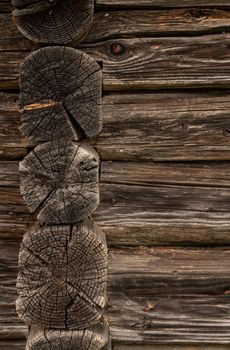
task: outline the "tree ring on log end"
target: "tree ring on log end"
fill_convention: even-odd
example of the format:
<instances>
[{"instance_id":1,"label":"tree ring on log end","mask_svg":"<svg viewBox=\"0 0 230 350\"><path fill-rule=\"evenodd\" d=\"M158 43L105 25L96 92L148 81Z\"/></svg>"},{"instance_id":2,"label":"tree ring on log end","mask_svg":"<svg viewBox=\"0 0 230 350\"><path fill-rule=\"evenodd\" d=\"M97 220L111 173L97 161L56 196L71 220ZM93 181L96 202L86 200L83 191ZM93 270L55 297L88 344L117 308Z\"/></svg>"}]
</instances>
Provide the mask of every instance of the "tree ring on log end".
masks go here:
<instances>
[{"instance_id":1,"label":"tree ring on log end","mask_svg":"<svg viewBox=\"0 0 230 350\"><path fill-rule=\"evenodd\" d=\"M69 141L63 139L58 141L48 142L39 145L24 158L19 165L21 194L27 205L30 211L35 213L40 221L52 224L64 224L75 223L85 219L91 215L96 209L99 203L99 156L91 147L86 144Z\"/></svg>"},{"instance_id":2,"label":"tree ring on log end","mask_svg":"<svg viewBox=\"0 0 230 350\"><path fill-rule=\"evenodd\" d=\"M35 326L32 326L25 350L55 350L59 349L68 350L98 350L105 349L107 344L109 340L109 332L108 325L105 321L99 323L96 325L83 330L50 330L39 328Z\"/></svg>"},{"instance_id":3,"label":"tree ring on log end","mask_svg":"<svg viewBox=\"0 0 230 350\"><path fill-rule=\"evenodd\" d=\"M46 328L63 329L84 329L96 323L101 319L106 301L107 259L107 248L105 238L103 232L90 220L74 225L65 225L47 226L34 228L26 234L23 240L19 255L19 272L17 282L18 298L16 304L17 311L20 318L24 320L27 324L35 324Z\"/></svg>"},{"instance_id":4,"label":"tree ring on log end","mask_svg":"<svg viewBox=\"0 0 230 350\"><path fill-rule=\"evenodd\" d=\"M101 113L102 73L101 69L97 62L88 55L80 51L73 48L60 46L46 47L38 50L29 55L24 61L21 66L20 73L20 85L21 91L20 96L21 118L22 125L20 129L23 134L36 140L41 141L49 141L62 138L78 140L80 136L95 137L100 131L102 126Z\"/></svg>"},{"instance_id":5,"label":"tree ring on log end","mask_svg":"<svg viewBox=\"0 0 230 350\"><path fill-rule=\"evenodd\" d=\"M94 0L30 0L32 1L24 0L12 0L12 4L15 8L13 11L14 21L21 33L29 39L39 43L65 44L74 40L79 41L83 40L84 38L90 31L92 24L94 12Z\"/></svg>"}]
</instances>

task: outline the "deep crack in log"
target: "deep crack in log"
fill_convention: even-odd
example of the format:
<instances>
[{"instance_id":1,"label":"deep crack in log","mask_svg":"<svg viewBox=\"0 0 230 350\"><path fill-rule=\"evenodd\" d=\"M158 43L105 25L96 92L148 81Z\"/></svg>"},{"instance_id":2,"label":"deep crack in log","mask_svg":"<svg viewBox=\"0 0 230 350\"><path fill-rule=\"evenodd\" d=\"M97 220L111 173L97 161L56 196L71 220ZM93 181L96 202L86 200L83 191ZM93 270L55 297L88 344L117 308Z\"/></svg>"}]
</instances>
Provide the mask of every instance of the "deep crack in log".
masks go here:
<instances>
[{"instance_id":1,"label":"deep crack in log","mask_svg":"<svg viewBox=\"0 0 230 350\"><path fill-rule=\"evenodd\" d=\"M25 201L30 211L35 213L40 221L52 224L66 224L75 223L87 218L95 211L99 203L99 156L91 147L86 144L81 144L65 140L58 140L60 141L47 142L38 146L25 157L19 164L20 175L20 184L21 194Z\"/></svg>"},{"instance_id":2,"label":"deep crack in log","mask_svg":"<svg viewBox=\"0 0 230 350\"><path fill-rule=\"evenodd\" d=\"M31 54L26 58L21 66L20 75L20 83L21 91L20 96L21 118L22 125L20 129L23 134L37 141L48 141L63 138L76 140L85 135L88 137L94 137L100 132L102 125L101 115L102 73L99 65L88 55L80 51L69 47L45 47L36 51Z\"/></svg>"},{"instance_id":3,"label":"deep crack in log","mask_svg":"<svg viewBox=\"0 0 230 350\"><path fill-rule=\"evenodd\" d=\"M61 329L84 329L96 323L101 319L106 301L107 257L107 251L106 242L103 232L90 220L74 225L63 225L36 227L30 230L25 236L23 240L19 256L19 272L17 282L18 298L16 304L18 315L22 319L28 324L33 324L48 328Z\"/></svg>"},{"instance_id":4,"label":"deep crack in log","mask_svg":"<svg viewBox=\"0 0 230 350\"><path fill-rule=\"evenodd\" d=\"M81 41L90 31L93 19L94 11L94 0L67 0L63 1L59 0L35 0L30 1L26 0L12 0L12 4L15 8L13 11L14 21L21 33L31 40L40 43L61 44L65 44L74 40Z\"/></svg>"}]
</instances>

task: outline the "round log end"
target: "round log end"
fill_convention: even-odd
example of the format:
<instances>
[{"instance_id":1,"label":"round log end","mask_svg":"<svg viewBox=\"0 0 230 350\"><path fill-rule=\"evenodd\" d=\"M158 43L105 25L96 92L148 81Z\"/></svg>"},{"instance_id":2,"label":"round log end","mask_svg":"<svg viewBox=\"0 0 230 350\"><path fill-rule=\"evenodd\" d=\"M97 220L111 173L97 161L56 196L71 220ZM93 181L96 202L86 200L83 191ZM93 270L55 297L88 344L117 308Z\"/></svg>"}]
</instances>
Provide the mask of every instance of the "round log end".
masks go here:
<instances>
[{"instance_id":1,"label":"round log end","mask_svg":"<svg viewBox=\"0 0 230 350\"><path fill-rule=\"evenodd\" d=\"M40 221L51 224L69 224L78 222L87 218L96 210L99 203L99 158L96 152L88 145L64 140L53 142L47 142L40 145L30 152L19 165L20 175L20 184L21 194L31 212L34 212Z\"/></svg>"},{"instance_id":2,"label":"round log end","mask_svg":"<svg viewBox=\"0 0 230 350\"><path fill-rule=\"evenodd\" d=\"M32 327L28 341L26 346L26 350L57 350L61 349L66 350L99 350L104 349L108 341L108 325L102 322L95 326L81 331L77 330L70 331L60 330L48 330L40 329L36 327Z\"/></svg>"},{"instance_id":3,"label":"round log end","mask_svg":"<svg viewBox=\"0 0 230 350\"><path fill-rule=\"evenodd\" d=\"M101 319L106 301L107 257L107 249L104 235L100 230L90 219L85 222L74 225L67 225L49 226L34 228L26 234L23 240L19 256L19 272L17 282L18 297L16 306L19 317L24 320L27 324L35 324L46 328L63 329L84 329L96 323Z\"/></svg>"},{"instance_id":4,"label":"round log end","mask_svg":"<svg viewBox=\"0 0 230 350\"><path fill-rule=\"evenodd\" d=\"M15 23L23 35L36 43L65 44L74 40L81 41L89 32L92 24L94 11L94 0L64 0L66 1L58 0L34 0L30 1L26 0L12 0L12 3L15 8L13 14Z\"/></svg>"},{"instance_id":5,"label":"round log end","mask_svg":"<svg viewBox=\"0 0 230 350\"><path fill-rule=\"evenodd\" d=\"M96 136L100 131L102 126L101 114L102 74L100 66L88 55L80 51L73 48L60 46L46 47L38 50L29 55L24 61L20 70L20 89L21 121L22 123L21 130L24 135L29 137L38 141L49 141L62 138L66 138L76 140L81 136L92 137Z\"/></svg>"}]
</instances>

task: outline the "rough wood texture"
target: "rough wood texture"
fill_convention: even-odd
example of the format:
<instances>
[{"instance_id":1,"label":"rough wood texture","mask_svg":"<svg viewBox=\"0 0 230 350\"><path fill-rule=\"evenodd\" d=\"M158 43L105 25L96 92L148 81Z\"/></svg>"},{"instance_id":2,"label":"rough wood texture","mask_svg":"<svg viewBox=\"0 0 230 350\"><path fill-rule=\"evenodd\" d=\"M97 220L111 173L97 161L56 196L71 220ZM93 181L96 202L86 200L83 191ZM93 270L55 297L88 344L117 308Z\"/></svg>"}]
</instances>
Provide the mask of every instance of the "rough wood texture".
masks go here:
<instances>
[{"instance_id":1,"label":"rough wood texture","mask_svg":"<svg viewBox=\"0 0 230 350\"><path fill-rule=\"evenodd\" d=\"M84 43L92 43L102 41L106 39L142 37L174 35L189 35L209 33L216 33L230 30L230 12L222 9L198 9L191 8L187 9L148 10L139 10L107 11L99 12L94 15L93 24L91 31L84 40ZM38 44L33 43L24 37L17 29L10 14L0 14L0 30L1 34L0 41L0 46L1 50L30 50L38 48ZM5 29L7 26L7 32Z\"/></svg>"},{"instance_id":2,"label":"rough wood texture","mask_svg":"<svg viewBox=\"0 0 230 350\"><path fill-rule=\"evenodd\" d=\"M162 8L185 7L199 7L203 6L210 7L229 7L229 0L96 0L96 3L98 7L107 7L105 8L114 7L123 7L130 8L135 7L144 8L148 7L149 8Z\"/></svg>"},{"instance_id":3,"label":"rough wood texture","mask_svg":"<svg viewBox=\"0 0 230 350\"><path fill-rule=\"evenodd\" d=\"M230 108L229 91L182 93L131 93L111 94L103 97L102 106L103 130L95 140L90 141L100 155L102 160L135 161L212 160L230 160L229 127L229 112ZM0 138L2 152L0 155L0 159L9 159L9 152L12 159L23 158L28 152L26 148L37 145L27 138L22 138L19 131L20 119L18 109L17 95L1 93L0 98L0 120L2 127Z\"/></svg>"},{"instance_id":4,"label":"rough wood texture","mask_svg":"<svg viewBox=\"0 0 230 350\"><path fill-rule=\"evenodd\" d=\"M103 87L105 91L120 90L160 89L183 88L228 88L230 81L229 67L230 57L229 42L230 34L211 35L188 37L164 38L143 38L111 40L94 44L82 44L77 47L89 54L94 59L103 63ZM19 64L25 59L27 52L1 52L0 57L1 64L0 71L2 78L0 85L0 89L13 89L18 87Z\"/></svg>"},{"instance_id":5,"label":"rough wood texture","mask_svg":"<svg viewBox=\"0 0 230 350\"><path fill-rule=\"evenodd\" d=\"M94 9L94 0L77 0L79 1L71 0L61 1L57 0L48 2L44 0L42 1L33 1L32 3L28 1L12 1L16 8L13 12L14 21L21 33L31 40L41 43L55 43L64 44L75 40L80 41L86 36L90 29L92 24Z\"/></svg>"},{"instance_id":6,"label":"rough wood texture","mask_svg":"<svg viewBox=\"0 0 230 350\"><path fill-rule=\"evenodd\" d=\"M19 169L21 174L20 183L21 194L31 212L37 212L37 218L43 222L56 224L65 223L74 223L82 220L90 216L97 207L99 202L98 182L99 172L99 159L97 153L90 147L86 144L79 144L62 139L55 142L49 142L41 144L28 154L19 165Z\"/></svg>"},{"instance_id":7,"label":"rough wood texture","mask_svg":"<svg viewBox=\"0 0 230 350\"><path fill-rule=\"evenodd\" d=\"M101 162L101 180L100 184L101 202L93 217L107 235L108 244L113 246L126 245L157 245L161 244L190 245L225 245L230 243L230 218L229 211L230 181L229 162L187 162L169 163ZM2 162L0 166L0 209L1 213L0 220L0 238L21 240L22 235L33 220L33 216L29 214L27 209L20 195L18 174L15 169L19 166L17 162Z\"/></svg>"},{"instance_id":8,"label":"rough wood texture","mask_svg":"<svg viewBox=\"0 0 230 350\"><path fill-rule=\"evenodd\" d=\"M199 345L198 350L205 350L206 344L216 344L229 346L230 338L229 334L230 318L230 298L229 294L230 284L230 248L193 249L189 248L182 249L162 248L158 247L149 249L118 249L110 251L108 288L109 306L107 313L113 344L126 344L143 346L157 343L161 345L166 344L173 346L177 349L174 344L187 344L187 350L189 343L192 350L197 350L195 345ZM0 337L16 338L23 338L25 326L16 320L14 300L16 295L15 284L19 243L11 242L1 242L0 266L1 280L1 287L4 292L0 294L1 315L0 320ZM148 301L156 307L146 312L146 306Z\"/></svg>"},{"instance_id":9,"label":"rough wood texture","mask_svg":"<svg viewBox=\"0 0 230 350\"><path fill-rule=\"evenodd\" d=\"M27 343L26 350L56 350L60 349L69 350L75 349L88 350L98 350L103 349L108 341L108 328L106 324L101 323L98 325L85 330L80 331L72 330L74 331L54 330L45 330L33 327L31 332Z\"/></svg>"},{"instance_id":10,"label":"rough wood texture","mask_svg":"<svg viewBox=\"0 0 230 350\"><path fill-rule=\"evenodd\" d=\"M98 64L87 55L78 50L72 48L61 46L43 48L34 52L25 59L20 70L20 85L21 89L20 98L20 104L22 108L22 124L21 129L22 133L39 141L46 141L63 138L68 139L78 139L81 131L88 137L96 136L101 129L101 70Z\"/></svg>"},{"instance_id":11,"label":"rough wood texture","mask_svg":"<svg viewBox=\"0 0 230 350\"><path fill-rule=\"evenodd\" d=\"M56 329L84 329L96 323L102 317L103 307L105 306L107 271L107 251L105 238L101 231L90 221L76 225L68 226L64 225L52 226L47 226L30 230L25 236L23 240L19 256L19 272L17 282L17 288L19 296L16 303L16 306L19 317L24 320L28 325L33 324Z\"/></svg>"}]
</instances>

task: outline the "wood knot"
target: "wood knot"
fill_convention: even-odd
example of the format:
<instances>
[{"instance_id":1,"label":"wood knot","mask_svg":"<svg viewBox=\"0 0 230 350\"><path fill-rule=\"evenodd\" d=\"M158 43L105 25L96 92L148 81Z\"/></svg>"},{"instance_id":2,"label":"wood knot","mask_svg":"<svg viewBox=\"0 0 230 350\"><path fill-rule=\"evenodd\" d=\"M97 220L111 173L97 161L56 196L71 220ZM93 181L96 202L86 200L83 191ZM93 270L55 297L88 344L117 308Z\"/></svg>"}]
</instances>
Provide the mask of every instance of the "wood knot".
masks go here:
<instances>
[{"instance_id":1,"label":"wood knot","mask_svg":"<svg viewBox=\"0 0 230 350\"><path fill-rule=\"evenodd\" d=\"M226 136L230 136L230 128L226 128L224 131L224 135Z\"/></svg>"},{"instance_id":2,"label":"wood knot","mask_svg":"<svg viewBox=\"0 0 230 350\"><path fill-rule=\"evenodd\" d=\"M122 43L116 42L110 45L110 51L113 56L120 56L124 54L125 52L125 47Z\"/></svg>"},{"instance_id":3,"label":"wood knot","mask_svg":"<svg viewBox=\"0 0 230 350\"><path fill-rule=\"evenodd\" d=\"M194 9L189 9L188 12L189 16L194 18L199 19L206 16L205 15L205 14L203 10L198 8L192 8Z\"/></svg>"}]
</instances>

